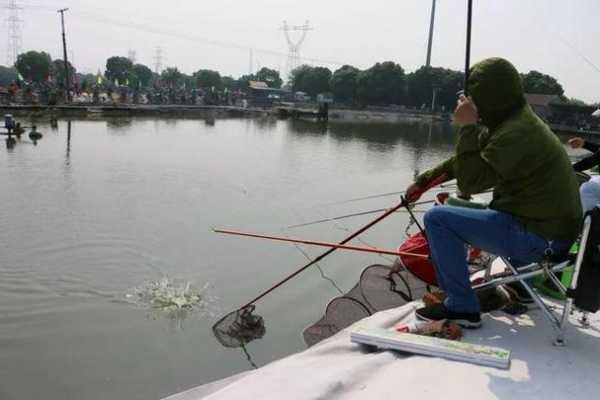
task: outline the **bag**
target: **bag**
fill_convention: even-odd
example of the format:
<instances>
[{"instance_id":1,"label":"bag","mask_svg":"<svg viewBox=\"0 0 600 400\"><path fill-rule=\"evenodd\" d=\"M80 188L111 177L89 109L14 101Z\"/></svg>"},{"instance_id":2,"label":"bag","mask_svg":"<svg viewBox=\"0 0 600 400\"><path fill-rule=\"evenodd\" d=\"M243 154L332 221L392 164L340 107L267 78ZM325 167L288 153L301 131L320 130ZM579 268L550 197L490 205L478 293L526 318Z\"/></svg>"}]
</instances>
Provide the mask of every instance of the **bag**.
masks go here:
<instances>
[{"instance_id":1,"label":"bag","mask_svg":"<svg viewBox=\"0 0 600 400\"><path fill-rule=\"evenodd\" d=\"M584 256L578 278L577 285L573 295L575 306L581 310L594 313L600 309L600 209L597 205L585 215L590 216L592 220L589 234L587 240Z\"/></svg>"},{"instance_id":2,"label":"bag","mask_svg":"<svg viewBox=\"0 0 600 400\"><path fill-rule=\"evenodd\" d=\"M429 258L425 258L407 255L401 255L399 258L400 263L407 270L419 279L428 285L434 286L438 286L435 270L431 261ZM425 236L421 231L409 237L399 248L399 251L409 253L421 255L430 255L428 242Z\"/></svg>"}]
</instances>

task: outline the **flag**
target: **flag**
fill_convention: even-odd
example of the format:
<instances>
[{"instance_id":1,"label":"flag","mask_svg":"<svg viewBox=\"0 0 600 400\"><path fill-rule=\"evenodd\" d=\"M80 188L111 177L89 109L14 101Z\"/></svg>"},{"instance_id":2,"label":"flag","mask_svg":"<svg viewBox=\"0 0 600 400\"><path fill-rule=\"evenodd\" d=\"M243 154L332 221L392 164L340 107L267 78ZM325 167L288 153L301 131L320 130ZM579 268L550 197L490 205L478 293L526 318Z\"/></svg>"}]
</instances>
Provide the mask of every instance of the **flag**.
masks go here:
<instances>
[{"instance_id":1,"label":"flag","mask_svg":"<svg viewBox=\"0 0 600 400\"><path fill-rule=\"evenodd\" d=\"M24 81L24 79L20 72L19 72L17 77L19 81Z\"/></svg>"},{"instance_id":2,"label":"flag","mask_svg":"<svg viewBox=\"0 0 600 400\"><path fill-rule=\"evenodd\" d=\"M129 86L129 81L130 80L126 79L125 84L127 86Z\"/></svg>"}]
</instances>

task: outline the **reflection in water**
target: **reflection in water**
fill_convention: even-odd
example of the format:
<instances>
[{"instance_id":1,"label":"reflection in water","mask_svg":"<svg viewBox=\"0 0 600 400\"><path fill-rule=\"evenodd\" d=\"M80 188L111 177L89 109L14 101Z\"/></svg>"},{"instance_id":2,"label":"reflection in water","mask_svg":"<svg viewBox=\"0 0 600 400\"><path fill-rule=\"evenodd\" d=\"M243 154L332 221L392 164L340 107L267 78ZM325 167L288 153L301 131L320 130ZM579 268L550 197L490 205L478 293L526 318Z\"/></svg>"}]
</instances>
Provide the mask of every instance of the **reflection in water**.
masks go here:
<instances>
[{"instance_id":1,"label":"reflection in water","mask_svg":"<svg viewBox=\"0 0 600 400\"><path fill-rule=\"evenodd\" d=\"M65 164L66 166L70 166L70 158L71 138L71 129L72 127L70 119L67 124L67 142L66 155Z\"/></svg>"},{"instance_id":2,"label":"reflection in water","mask_svg":"<svg viewBox=\"0 0 600 400\"><path fill-rule=\"evenodd\" d=\"M114 133L124 133L127 131L129 131L133 123L133 119L129 118L109 118L105 121L109 132Z\"/></svg>"},{"instance_id":3,"label":"reflection in water","mask_svg":"<svg viewBox=\"0 0 600 400\"><path fill-rule=\"evenodd\" d=\"M420 173L423 158L433 149L451 152L453 147L455 134L453 129L449 122L427 121L408 121L402 124L382 123L371 124L363 123L336 122L322 123L309 120L287 120L290 131L297 135L323 136L327 135L340 143L364 142L368 149L380 154L393 153L398 146L412 150L413 160L412 167L414 178Z\"/></svg>"},{"instance_id":4,"label":"reflection in water","mask_svg":"<svg viewBox=\"0 0 600 400\"><path fill-rule=\"evenodd\" d=\"M308 120L296 119L289 119L287 122L291 132L303 134L323 135L327 133L328 127L327 122L320 122Z\"/></svg>"}]
</instances>

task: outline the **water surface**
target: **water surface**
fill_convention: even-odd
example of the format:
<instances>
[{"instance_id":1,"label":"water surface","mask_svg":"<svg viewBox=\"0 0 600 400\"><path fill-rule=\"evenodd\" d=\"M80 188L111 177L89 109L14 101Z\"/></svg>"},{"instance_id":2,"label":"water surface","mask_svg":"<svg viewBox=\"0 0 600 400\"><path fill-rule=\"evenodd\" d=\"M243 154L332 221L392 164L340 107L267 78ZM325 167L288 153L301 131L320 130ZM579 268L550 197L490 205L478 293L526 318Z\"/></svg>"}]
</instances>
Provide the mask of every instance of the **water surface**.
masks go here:
<instances>
[{"instance_id":1,"label":"water surface","mask_svg":"<svg viewBox=\"0 0 600 400\"><path fill-rule=\"evenodd\" d=\"M401 190L420 172L446 158L452 152L453 134L449 125L423 123L356 125L263 119L219 119L212 125L194 119L116 119L61 122L56 130L40 122L44 138L35 146L25 138L12 149L0 151L0 399L153 399L252 368L241 351L221 348L209 331L217 316L239 306L306 261L305 256L292 245L217 235L210 231L211 226L336 241L375 217L367 216L291 230L285 226L314 219L393 205L399 200L396 196L334 206L325 204L354 197ZM320 317L327 302L339 292L321 277L317 269L310 269L257 305L267 322L267 335L247 348L258 366L304 348L301 335L303 328ZM180 288L190 284L211 302L206 307L178 318L178 313L157 312L136 295L161 282ZM364 266L389 260L376 255L338 252L320 263L325 272L345 291L355 283ZM394 249L403 239L406 215L398 213L360 237L365 243ZM317 256L323 249L303 247L310 256Z\"/></svg>"}]
</instances>

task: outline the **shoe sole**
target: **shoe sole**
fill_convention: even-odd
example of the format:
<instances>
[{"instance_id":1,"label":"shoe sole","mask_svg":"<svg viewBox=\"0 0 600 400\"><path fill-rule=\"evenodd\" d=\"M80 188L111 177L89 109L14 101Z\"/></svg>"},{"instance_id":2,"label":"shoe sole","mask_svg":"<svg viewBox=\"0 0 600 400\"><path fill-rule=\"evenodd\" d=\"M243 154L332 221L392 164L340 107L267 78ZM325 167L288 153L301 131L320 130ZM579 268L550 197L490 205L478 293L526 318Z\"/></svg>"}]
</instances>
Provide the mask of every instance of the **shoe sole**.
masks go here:
<instances>
[{"instance_id":1,"label":"shoe sole","mask_svg":"<svg viewBox=\"0 0 600 400\"><path fill-rule=\"evenodd\" d=\"M480 328L482 324L481 321L475 322L463 319L455 319L445 318L449 321L455 323L464 328L469 329L475 329ZM418 320L429 322L433 322L434 320L426 318L422 316L417 313L415 313L416 316Z\"/></svg>"}]
</instances>

